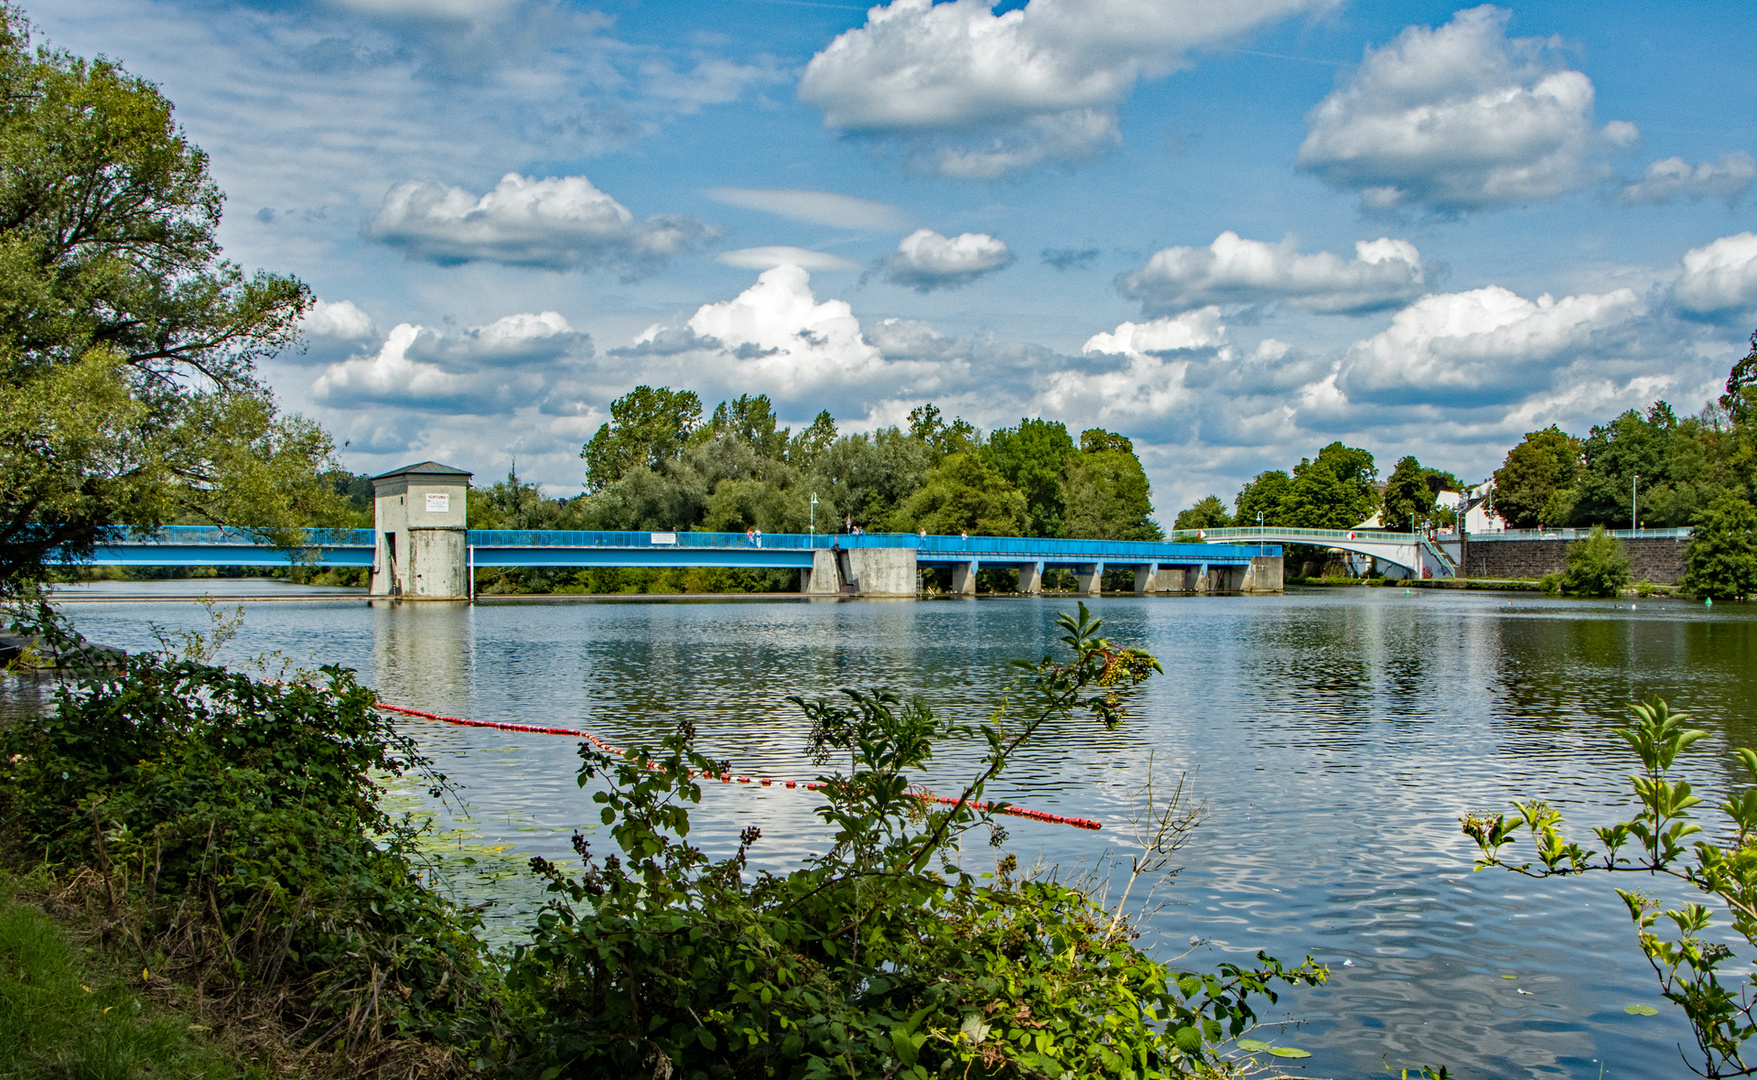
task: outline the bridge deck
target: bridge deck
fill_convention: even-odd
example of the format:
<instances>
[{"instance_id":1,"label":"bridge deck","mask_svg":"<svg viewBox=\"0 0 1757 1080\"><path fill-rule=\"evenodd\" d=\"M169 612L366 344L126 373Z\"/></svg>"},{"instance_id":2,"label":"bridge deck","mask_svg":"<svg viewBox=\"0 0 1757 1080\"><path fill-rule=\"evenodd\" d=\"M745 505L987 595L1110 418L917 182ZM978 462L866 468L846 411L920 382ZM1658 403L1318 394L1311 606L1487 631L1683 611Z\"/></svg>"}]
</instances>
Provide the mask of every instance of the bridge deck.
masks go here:
<instances>
[{"instance_id":1,"label":"bridge deck","mask_svg":"<svg viewBox=\"0 0 1757 1080\"><path fill-rule=\"evenodd\" d=\"M1280 544L1254 540L1250 544L1080 540L1049 538L891 534L826 535L767 534L755 542L742 533L679 532L671 533L540 530L469 530L467 540L475 567L718 567L804 569L811 567L816 550L904 547L915 551L918 565L979 564L1001 566L1044 563L1047 568L1148 566L1244 565L1258 555L1280 556ZM376 537L372 529L306 530L304 548L277 548L248 531L184 526L100 545L86 562L93 565L230 566L285 566L293 563L332 567L371 567Z\"/></svg>"}]
</instances>

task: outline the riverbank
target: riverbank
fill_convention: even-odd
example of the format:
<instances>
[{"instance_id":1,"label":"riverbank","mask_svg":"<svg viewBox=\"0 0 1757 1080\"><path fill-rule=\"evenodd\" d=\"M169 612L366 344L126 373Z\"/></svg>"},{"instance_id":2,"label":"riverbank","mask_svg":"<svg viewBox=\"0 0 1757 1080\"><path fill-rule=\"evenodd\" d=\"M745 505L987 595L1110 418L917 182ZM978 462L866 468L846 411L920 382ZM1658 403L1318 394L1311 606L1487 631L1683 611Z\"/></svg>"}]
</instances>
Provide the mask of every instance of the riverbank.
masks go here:
<instances>
[{"instance_id":1,"label":"riverbank","mask_svg":"<svg viewBox=\"0 0 1757 1080\"><path fill-rule=\"evenodd\" d=\"M109 1078L163 1076L209 1080L257 1080L285 1074L297 1055L293 1049L241 1043L235 1036L249 1031L249 1025L231 1027L178 999L173 983L153 976L150 964L97 948L90 927L55 902L61 887L40 871L21 879L0 871L0 1059L4 1075L17 1080L61 1080L68 1077Z\"/></svg>"}]
</instances>

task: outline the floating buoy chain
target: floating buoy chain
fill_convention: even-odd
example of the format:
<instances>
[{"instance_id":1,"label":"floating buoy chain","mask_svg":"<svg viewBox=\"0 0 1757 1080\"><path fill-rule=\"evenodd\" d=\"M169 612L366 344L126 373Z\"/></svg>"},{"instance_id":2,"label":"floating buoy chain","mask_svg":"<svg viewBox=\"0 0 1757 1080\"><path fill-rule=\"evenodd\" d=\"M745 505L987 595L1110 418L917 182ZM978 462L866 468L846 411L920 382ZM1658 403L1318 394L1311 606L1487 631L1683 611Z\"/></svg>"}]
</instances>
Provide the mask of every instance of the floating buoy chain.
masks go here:
<instances>
[{"instance_id":1,"label":"floating buoy chain","mask_svg":"<svg viewBox=\"0 0 1757 1080\"><path fill-rule=\"evenodd\" d=\"M565 736L584 740L602 752L623 757L626 752L585 731L566 728L477 720L450 716L379 702L375 706L381 710L449 724L529 733ZM974 809L1090 830L1101 830L1102 823L1092 819L1060 815L1014 806L968 800L967 805ZM778 786L790 789L818 790L826 786L818 782L780 781L765 777L756 778L728 773L692 772L692 776L766 787ZM922 801L954 806L959 800L951 797L920 794ZM649 764L650 768L658 769L657 764Z\"/></svg>"}]
</instances>

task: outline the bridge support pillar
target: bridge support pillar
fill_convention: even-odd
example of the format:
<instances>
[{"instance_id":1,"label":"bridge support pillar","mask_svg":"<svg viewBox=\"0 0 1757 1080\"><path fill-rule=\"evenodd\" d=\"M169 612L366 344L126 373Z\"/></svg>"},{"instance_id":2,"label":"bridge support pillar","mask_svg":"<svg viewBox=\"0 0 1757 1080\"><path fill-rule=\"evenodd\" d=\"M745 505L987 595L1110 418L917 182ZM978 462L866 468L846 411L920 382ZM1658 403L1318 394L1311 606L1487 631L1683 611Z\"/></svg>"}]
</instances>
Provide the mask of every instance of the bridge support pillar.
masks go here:
<instances>
[{"instance_id":1,"label":"bridge support pillar","mask_svg":"<svg viewBox=\"0 0 1757 1080\"><path fill-rule=\"evenodd\" d=\"M952 592L963 596L974 596L976 592L976 575L980 566L979 560L973 560L966 563L954 563L951 568L952 576Z\"/></svg>"},{"instance_id":2,"label":"bridge support pillar","mask_svg":"<svg viewBox=\"0 0 1757 1080\"><path fill-rule=\"evenodd\" d=\"M843 581L840 552L818 549L813 552L813 566L808 570L802 571L802 593L813 596L832 596L841 594Z\"/></svg>"},{"instance_id":3,"label":"bridge support pillar","mask_svg":"<svg viewBox=\"0 0 1757 1080\"><path fill-rule=\"evenodd\" d=\"M1213 591L1213 580L1211 576L1209 564L1201 564L1197 574L1194 592L1198 594L1209 593Z\"/></svg>"},{"instance_id":4,"label":"bridge support pillar","mask_svg":"<svg viewBox=\"0 0 1757 1080\"><path fill-rule=\"evenodd\" d=\"M1103 562L1097 562L1084 567L1076 567L1075 574L1077 583L1076 594L1095 596L1100 594L1102 589L1102 577L1105 565Z\"/></svg>"},{"instance_id":5,"label":"bridge support pillar","mask_svg":"<svg viewBox=\"0 0 1757 1080\"><path fill-rule=\"evenodd\" d=\"M469 472L427 460L374 477L376 547L368 595L416 600L466 600L471 594L466 515Z\"/></svg>"},{"instance_id":6,"label":"bridge support pillar","mask_svg":"<svg viewBox=\"0 0 1757 1080\"><path fill-rule=\"evenodd\" d=\"M1136 595L1142 595L1156 590L1159 567L1157 563L1153 563L1138 567L1135 571L1135 578L1134 591Z\"/></svg>"},{"instance_id":7,"label":"bridge support pillar","mask_svg":"<svg viewBox=\"0 0 1757 1080\"><path fill-rule=\"evenodd\" d=\"M1034 563L1022 565L1018 568L1018 592L1025 595L1042 595L1043 562L1039 561Z\"/></svg>"},{"instance_id":8,"label":"bridge support pillar","mask_svg":"<svg viewBox=\"0 0 1757 1080\"><path fill-rule=\"evenodd\" d=\"M1240 590L1247 593L1284 592L1284 563L1282 557L1254 556L1245 572Z\"/></svg>"}]
</instances>

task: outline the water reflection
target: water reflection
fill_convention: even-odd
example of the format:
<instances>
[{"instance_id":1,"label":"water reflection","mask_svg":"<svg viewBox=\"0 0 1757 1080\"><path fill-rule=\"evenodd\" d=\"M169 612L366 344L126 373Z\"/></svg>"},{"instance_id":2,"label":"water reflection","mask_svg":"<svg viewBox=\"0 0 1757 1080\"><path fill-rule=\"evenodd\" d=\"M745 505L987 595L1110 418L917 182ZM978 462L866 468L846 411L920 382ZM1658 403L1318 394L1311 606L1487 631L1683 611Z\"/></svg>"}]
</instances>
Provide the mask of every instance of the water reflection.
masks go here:
<instances>
[{"instance_id":1,"label":"water reflection","mask_svg":"<svg viewBox=\"0 0 1757 1080\"><path fill-rule=\"evenodd\" d=\"M1602 881L1537 883L1470 871L1470 849L1455 824L1460 811L1545 793L1584 829L1620 811L1629 759L1610 730L1627 721L1626 702L1660 692L1715 733L1690 753L1686 766L1711 803L1732 782L1727 748L1757 741L1757 618L1741 605L1705 610L1678 602L1611 603L1391 590L1337 590L1261 598L1106 598L1093 605L1113 640L1158 654L1168 674L1149 684L1140 708L1111 733L1087 722L1058 726L1020 756L996 792L1031 806L1106 820L1097 834L1019 822L1010 827L1015 851L1067 867L1121 849L1124 814L1151 761L1162 779L1188 769L1213 813L1187 850L1173 905L1154 915L1146 941L1207 941L1189 963L1204 966L1266 948L1292 960L1310 952L1334 966L1330 986L1284 999L1276 1013L1302 1020L1283 1040L1313 1050L1313 1075L1383 1076L1383 1065L1445 1064L1461 1075L1596 1077L1678 1074L1675 1044L1689 1035L1672 1010L1634 1018L1622 1006L1659 1001L1616 898ZM844 686L889 686L974 720L1005 701L1005 661L1055 650L1054 616L1073 602L1053 598L988 602L838 603L783 601L358 606L283 603L252 606L236 654L276 647L354 666L397 703L484 719L588 728L617 744L652 743L685 717L699 728L705 749L745 772L806 778L805 726L788 695L825 696ZM414 729L445 770L468 786L479 843L564 858L571 829L597 821L569 739L422 724ZM777 868L824 843L809 795L718 784L706 792L692 839L729 849L746 823L763 827L756 855ZM151 643L149 619L175 629L201 617L191 606L96 604L71 608L94 639L132 648ZM980 744L944 746L925 779L947 790L976 768ZM497 916L516 927L534 900L504 880Z\"/></svg>"}]
</instances>

